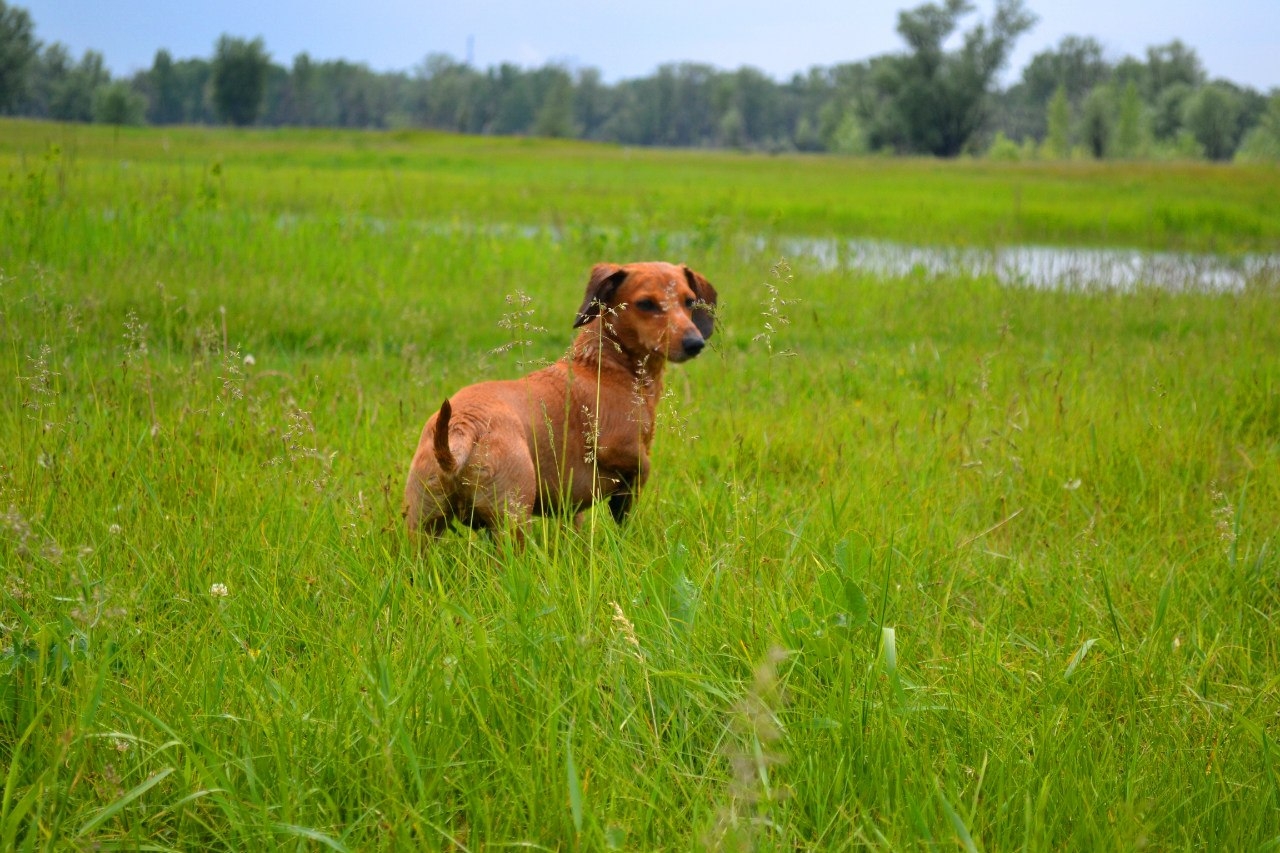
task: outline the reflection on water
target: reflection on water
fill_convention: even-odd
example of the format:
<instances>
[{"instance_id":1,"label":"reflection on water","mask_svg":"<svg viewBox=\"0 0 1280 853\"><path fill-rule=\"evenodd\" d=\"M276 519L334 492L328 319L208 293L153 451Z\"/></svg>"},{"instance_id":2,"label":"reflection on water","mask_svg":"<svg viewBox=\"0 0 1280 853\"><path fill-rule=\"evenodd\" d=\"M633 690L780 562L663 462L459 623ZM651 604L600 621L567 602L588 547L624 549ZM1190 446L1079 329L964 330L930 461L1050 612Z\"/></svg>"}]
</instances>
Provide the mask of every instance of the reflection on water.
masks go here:
<instances>
[{"instance_id":1,"label":"reflection on water","mask_svg":"<svg viewBox=\"0 0 1280 853\"><path fill-rule=\"evenodd\" d=\"M1046 288L1129 289L1143 285L1173 290L1239 291L1249 284L1280 282L1280 255L1253 254L1235 257L1207 254L1138 251L1129 249L1072 248L1041 246L1013 246L988 249L913 246L887 241L856 239L783 238L777 247L790 258L807 259L827 269L847 269L888 277L902 277L918 272L935 275L993 276L1005 284Z\"/></svg>"},{"instance_id":2,"label":"reflection on water","mask_svg":"<svg viewBox=\"0 0 1280 853\"><path fill-rule=\"evenodd\" d=\"M978 277L991 276L1008 285L1063 289L1131 289L1137 287L1155 287L1170 290L1237 291L1249 286L1280 286L1280 254L1250 254L1233 256L1199 253L1141 251L1136 249L1011 246L984 249L935 246L916 246L884 240L801 237L753 237L736 243L742 253L755 260L762 254L781 255L794 262L808 262L827 270L846 270L893 278L916 274ZM394 221L359 215L340 219L345 226L355 225L381 233L405 226L438 236L477 235L513 240L593 243L613 254L620 250L687 260L707 247L707 238L684 232L659 232L603 226L567 227L489 223ZM287 213L276 218L276 228L289 231L310 220Z\"/></svg>"}]
</instances>

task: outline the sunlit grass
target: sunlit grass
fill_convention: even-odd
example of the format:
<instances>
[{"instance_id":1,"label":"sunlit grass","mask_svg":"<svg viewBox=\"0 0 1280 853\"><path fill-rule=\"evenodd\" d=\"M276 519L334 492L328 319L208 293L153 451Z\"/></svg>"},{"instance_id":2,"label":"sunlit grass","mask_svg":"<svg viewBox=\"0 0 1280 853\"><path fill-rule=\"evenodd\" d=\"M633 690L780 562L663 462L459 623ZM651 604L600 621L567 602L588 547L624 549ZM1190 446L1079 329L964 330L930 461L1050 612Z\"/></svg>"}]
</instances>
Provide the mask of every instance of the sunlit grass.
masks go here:
<instances>
[{"instance_id":1,"label":"sunlit grass","mask_svg":"<svg viewBox=\"0 0 1280 853\"><path fill-rule=\"evenodd\" d=\"M1276 251L1280 245L1280 170L1270 166L1223 166L1203 163L991 163L638 149L559 140L467 138L431 132L227 131L206 128L110 129L10 121L1 125L0 160L12 192L30 192L30 176L61 214L107 207L118 216L158 210L163 216L201 205L253 218L256 228L279 222L279 216L330 215L410 223L466 222L551 227L598 239L594 228L635 234L699 234L706 241L732 231L763 234L868 236L925 244L984 245L1028 242L1239 252ZM71 212L58 206L59 199L75 200Z\"/></svg>"},{"instance_id":2,"label":"sunlit grass","mask_svg":"<svg viewBox=\"0 0 1280 853\"><path fill-rule=\"evenodd\" d=\"M1277 535L1280 500L1280 343L1275 282L1257 281L1239 293L1046 292L921 273L894 281L798 266L786 273L768 249L743 253L741 234L842 233L855 214L821 204L861 180L885 206L885 235L910 239L908 198L939 198L920 235L986 244L1018 237L960 189L966 182L1037 183L1061 168L732 157L412 135L95 131L16 123L2 145L13 171L0 222L0 849L102 847L199 849L761 848L1260 849L1280 840L1280 649ZM422 422L452 389L563 352L591 263L666 255L680 233L685 259L716 283L724 306L711 350L669 372L650 485L624 530L597 512L581 534L557 519L536 523L526 550L459 532L421 558L408 552L398 513L403 479ZM1150 204L1186 212L1163 232L1114 229L1074 187L1039 189L1056 238L1171 246L1274 248L1274 212L1252 202L1275 172L1134 167ZM551 329L519 352L495 352L512 334L499 323L514 293L528 294L536 324ZM1136 195L1122 168L1079 168L1103 205ZM529 233L491 229L493 223L555 225Z\"/></svg>"}]
</instances>

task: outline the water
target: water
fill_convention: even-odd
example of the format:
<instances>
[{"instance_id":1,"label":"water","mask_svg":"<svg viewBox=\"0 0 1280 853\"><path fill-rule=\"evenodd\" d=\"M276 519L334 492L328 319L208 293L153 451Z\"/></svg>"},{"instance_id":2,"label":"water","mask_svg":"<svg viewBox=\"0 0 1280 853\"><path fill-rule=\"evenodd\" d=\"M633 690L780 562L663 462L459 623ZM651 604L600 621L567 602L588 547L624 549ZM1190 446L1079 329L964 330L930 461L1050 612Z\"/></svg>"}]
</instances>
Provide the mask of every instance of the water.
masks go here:
<instances>
[{"instance_id":1,"label":"water","mask_svg":"<svg viewBox=\"0 0 1280 853\"><path fill-rule=\"evenodd\" d=\"M1280 254L1254 253L1236 256L1180 252L1159 252L1114 248L1082 248L1026 245L984 248L920 246L885 240L800 237L763 238L746 239L741 249L753 257L767 251L780 254L794 263L811 263L825 270L848 270L894 279L916 274L979 277L993 276L1005 285L1057 289L1101 289L1130 290L1140 287L1155 287L1172 291L1190 290L1224 292L1241 291L1251 284L1280 285ZM406 224L436 235L480 232L516 240L568 240L562 229L543 226L491 223L479 225L450 222L410 222ZM693 235L674 232L661 235L662 250L693 262L697 241ZM373 217L358 217L361 224L381 233L393 223ZM277 228L288 229L297 225L298 217L286 214L277 220ZM620 232L598 227L592 230L618 237Z\"/></svg>"},{"instance_id":2,"label":"water","mask_svg":"<svg viewBox=\"0 0 1280 853\"><path fill-rule=\"evenodd\" d=\"M1127 249L1012 246L989 249L915 246L883 240L819 238L784 238L776 245L789 259L808 260L827 270L851 270L886 277L902 277L920 272L930 275L993 276L1006 285L1061 289L1106 289L1129 290L1146 285L1172 290L1239 291L1252 282L1274 284L1280 280L1280 254L1254 254L1232 257L1200 253L1152 252Z\"/></svg>"}]
</instances>

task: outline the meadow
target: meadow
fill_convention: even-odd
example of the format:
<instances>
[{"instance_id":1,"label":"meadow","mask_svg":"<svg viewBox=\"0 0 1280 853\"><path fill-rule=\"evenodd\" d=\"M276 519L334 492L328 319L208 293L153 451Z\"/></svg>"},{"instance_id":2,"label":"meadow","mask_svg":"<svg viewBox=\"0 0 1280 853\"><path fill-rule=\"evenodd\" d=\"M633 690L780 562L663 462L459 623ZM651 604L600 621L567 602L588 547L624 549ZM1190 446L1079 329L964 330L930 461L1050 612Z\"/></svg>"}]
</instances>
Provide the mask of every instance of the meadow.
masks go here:
<instances>
[{"instance_id":1,"label":"meadow","mask_svg":"<svg viewBox=\"0 0 1280 853\"><path fill-rule=\"evenodd\" d=\"M0 138L0 849L407 849L844 850L1277 849L1280 836L1280 281L1264 271L1238 290L1036 289L922 270L890 279L779 256L786 237L844 235L970 247L1025 243L1268 255L1280 252L1280 169L1196 164L1008 164L679 152L419 133L102 128L1 121ZM424 420L461 384L519 374L564 352L591 264L654 258L688 262L716 284L722 304L709 351L668 371L650 482L625 527L594 510L579 530L562 518L536 521L525 546L457 530L421 556L408 547L399 513L404 476Z\"/></svg>"}]
</instances>

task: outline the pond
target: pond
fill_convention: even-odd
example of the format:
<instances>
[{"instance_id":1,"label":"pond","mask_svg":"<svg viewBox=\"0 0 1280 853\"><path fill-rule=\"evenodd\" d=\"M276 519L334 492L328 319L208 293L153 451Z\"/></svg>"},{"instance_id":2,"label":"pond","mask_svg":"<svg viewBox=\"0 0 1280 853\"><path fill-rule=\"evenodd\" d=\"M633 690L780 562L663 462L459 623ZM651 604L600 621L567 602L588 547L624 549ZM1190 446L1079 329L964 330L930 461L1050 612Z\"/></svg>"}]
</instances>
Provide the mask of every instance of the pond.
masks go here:
<instances>
[{"instance_id":1,"label":"pond","mask_svg":"<svg viewBox=\"0 0 1280 853\"><path fill-rule=\"evenodd\" d=\"M1008 285L1068 289L1131 289L1150 286L1171 290L1239 291L1252 284L1272 284L1280 282L1280 254L1257 254L1227 256L1203 253L1158 252L1111 248L1078 248L1026 245L983 249L911 245L882 240L819 238L783 238L773 244L791 260L807 260L829 270L850 270L888 277L903 277L920 271L930 275L991 276Z\"/></svg>"}]
</instances>

